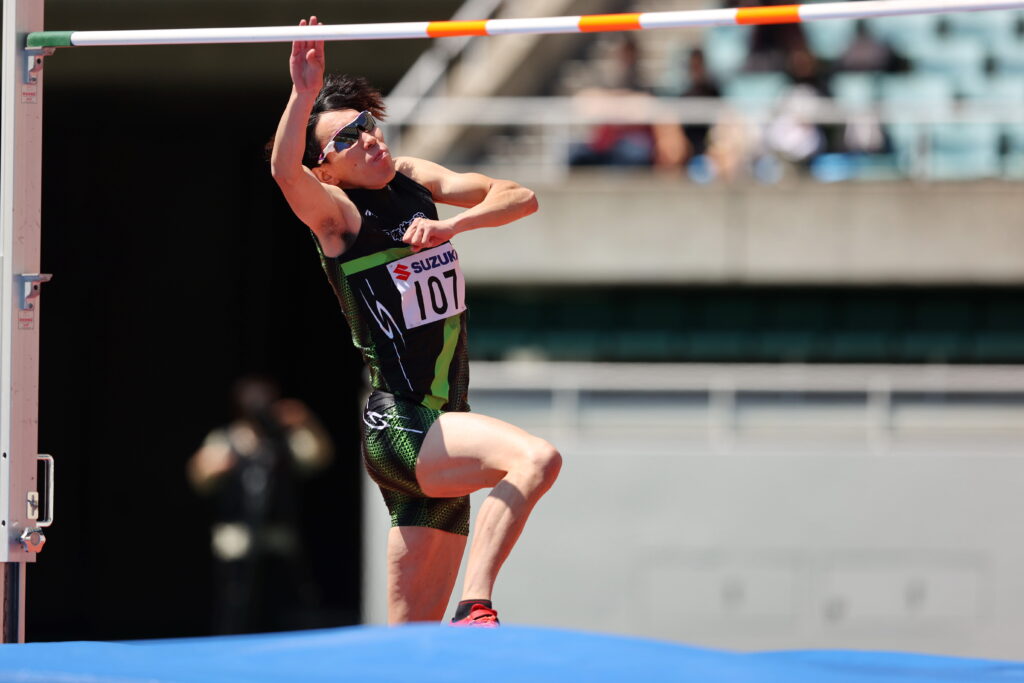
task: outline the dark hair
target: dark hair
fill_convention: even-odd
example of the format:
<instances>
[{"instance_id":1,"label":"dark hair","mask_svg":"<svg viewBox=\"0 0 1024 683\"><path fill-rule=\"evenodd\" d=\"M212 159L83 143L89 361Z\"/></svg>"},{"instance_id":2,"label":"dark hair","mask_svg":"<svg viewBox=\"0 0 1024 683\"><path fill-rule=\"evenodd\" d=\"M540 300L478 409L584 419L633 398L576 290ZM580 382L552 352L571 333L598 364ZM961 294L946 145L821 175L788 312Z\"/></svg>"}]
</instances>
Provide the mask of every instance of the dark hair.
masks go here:
<instances>
[{"instance_id":1,"label":"dark hair","mask_svg":"<svg viewBox=\"0 0 1024 683\"><path fill-rule=\"evenodd\" d=\"M306 126L305 147L302 163L309 168L317 166L322 147L316 137L315 130L320 117L323 113L336 110L351 109L358 111L369 111L377 120L383 120L387 114L382 94L364 78L345 74L328 74L325 78L323 87L315 100ZM269 162L274 142L273 135L266 146L266 157Z\"/></svg>"},{"instance_id":2,"label":"dark hair","mask_svg":"<svg viewBox=\"0 0 1024 683\"><path fill-rule=\"evenodd\" d=\"M320 117L324 112L345 109L352 109L359 112L368 111L377 119L383 120L386 114L382 94L363 77L335 74L331 74L326 77L322 88L315 101L306 126L306 147L302 163L311 168L316 166L323 146L316 138L315 130Z\"/></svg>"}]
</instances>

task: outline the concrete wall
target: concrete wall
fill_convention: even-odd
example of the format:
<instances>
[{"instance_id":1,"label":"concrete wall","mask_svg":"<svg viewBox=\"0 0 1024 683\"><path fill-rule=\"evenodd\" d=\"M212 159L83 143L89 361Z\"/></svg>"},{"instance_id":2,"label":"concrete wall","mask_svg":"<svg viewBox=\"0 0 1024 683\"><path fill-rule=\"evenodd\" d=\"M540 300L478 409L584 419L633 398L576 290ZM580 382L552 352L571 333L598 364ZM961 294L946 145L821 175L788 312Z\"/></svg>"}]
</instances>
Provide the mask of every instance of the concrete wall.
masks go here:
<instances>
[{"instance_id":1,"label":"concrete wall","mask_svg":"<svg viewBox=\"0 0 1024 683\"><path fill-rule=\"evenodd\" d=\"M1008 182L932 184L903 183L825 184L796 182L779 185L698 186L678 180L640 174L574 174L566 183L536 188L542 210L514 226L463 234L456 241L468 279L475 283L519 284L526 281L556 283L622 282L627 283L750 283L851 284L1024 283L1024 185Z\"/></svg>"},{"instance_id":2,"label":"concrete wall","mask_svg":"<svg viewBox=\"0 0 1024 683\"><path fill-rule=\"evenodd\" d=\"M1024 393L1010 386L1023 380L1020 368L843 368L764 366L619 368L598 377L564 373L557 363L518 373L515 366L478 365L473 410L512 421L558 444L565 462L559 482L538 506L499 580L495 600L507 622L647 636L709 647L748 650L830 648L898 650L1013 659L1024 658L1024 552L1020 530L1024 514ZM364 619L384 621L384 540L388 523L378 490L368 485L365 497ZM623 382L631 375L649 388L633 389Z\"/></svg>"}]
</instances>

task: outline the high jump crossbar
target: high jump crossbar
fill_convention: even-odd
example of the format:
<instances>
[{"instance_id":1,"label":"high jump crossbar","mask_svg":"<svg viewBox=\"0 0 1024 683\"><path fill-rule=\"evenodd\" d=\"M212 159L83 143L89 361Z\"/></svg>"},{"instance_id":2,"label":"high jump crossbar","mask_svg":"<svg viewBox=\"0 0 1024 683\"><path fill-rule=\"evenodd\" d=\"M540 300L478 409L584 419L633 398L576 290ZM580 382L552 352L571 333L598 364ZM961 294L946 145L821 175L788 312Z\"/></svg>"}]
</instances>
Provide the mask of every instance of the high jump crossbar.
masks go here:
<instances>
[{"instance_id":1,"label":"high jump crossbar","mask_svg":"<svg viewBox=\"0 0 1024 683\"><path fill-rule=\"evenodd\" d=\"M81 46L119 46L142 45L287 42L298 40L316 40L339 41L537 34L587 33L668 28L795 23L833 19L853 19L905 15L1016 9L1024 8L1024 0L866 0L862 1L697 10L468 21L441 21L301 26L91 31L41 31L27 34L27 49L38 49Z\"/></svg>"}]
</instances>

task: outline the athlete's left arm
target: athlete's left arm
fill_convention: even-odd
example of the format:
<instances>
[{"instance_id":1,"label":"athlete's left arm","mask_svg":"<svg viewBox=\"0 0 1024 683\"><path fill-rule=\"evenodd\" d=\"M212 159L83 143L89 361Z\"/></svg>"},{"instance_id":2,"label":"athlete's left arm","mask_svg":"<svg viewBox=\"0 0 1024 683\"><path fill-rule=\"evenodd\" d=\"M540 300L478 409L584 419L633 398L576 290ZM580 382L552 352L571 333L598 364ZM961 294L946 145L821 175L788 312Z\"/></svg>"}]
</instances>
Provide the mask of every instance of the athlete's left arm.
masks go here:
<instances>
[{"instance_id":1,"label":"athlete's left arm","mask_svg":"<svg viewBox=\"0 0 1024 683\"><path fill-rule=\"evenodd\" d=\"M408 157L396 158L397 169L428 189L436 202L462 207L466 210L448 219L436 221L419 217L410 225L402 239L416 251L444 243L456 234L477 228L501 226L524 217L536 211L538 205L534 192L512 181L496 179L477 173L457 173L430 161Z\"/></svg>"}]
</instances>

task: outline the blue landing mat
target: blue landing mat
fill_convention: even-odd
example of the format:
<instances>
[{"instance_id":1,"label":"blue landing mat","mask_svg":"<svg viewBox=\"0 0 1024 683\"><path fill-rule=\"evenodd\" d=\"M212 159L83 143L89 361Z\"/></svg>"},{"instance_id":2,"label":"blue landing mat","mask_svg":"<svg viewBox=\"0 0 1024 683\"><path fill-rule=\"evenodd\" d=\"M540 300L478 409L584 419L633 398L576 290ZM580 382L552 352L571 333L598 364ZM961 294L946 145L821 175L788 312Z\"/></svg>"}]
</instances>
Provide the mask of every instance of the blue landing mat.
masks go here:
<instances>
[{"instance_id":1,"label":"blue landing mat","mask_svg":"<svg viewBox=\"0 0 1024 683\"><path fill-rule=\"evenodd\" d=\"M363 627L262 635L122 643L77 642L0 645L0 682L51 683L233 683L359 681L397 681L412 683L472 681L505 682L518 681L601 682L662 681L693 683L974 683L1024 681L1024 664L907 654L834 651L778 652L735 654L643 639L507 625L498 630L452 629L427 624L397 628Z\"/></svg>"}]
</instances>

